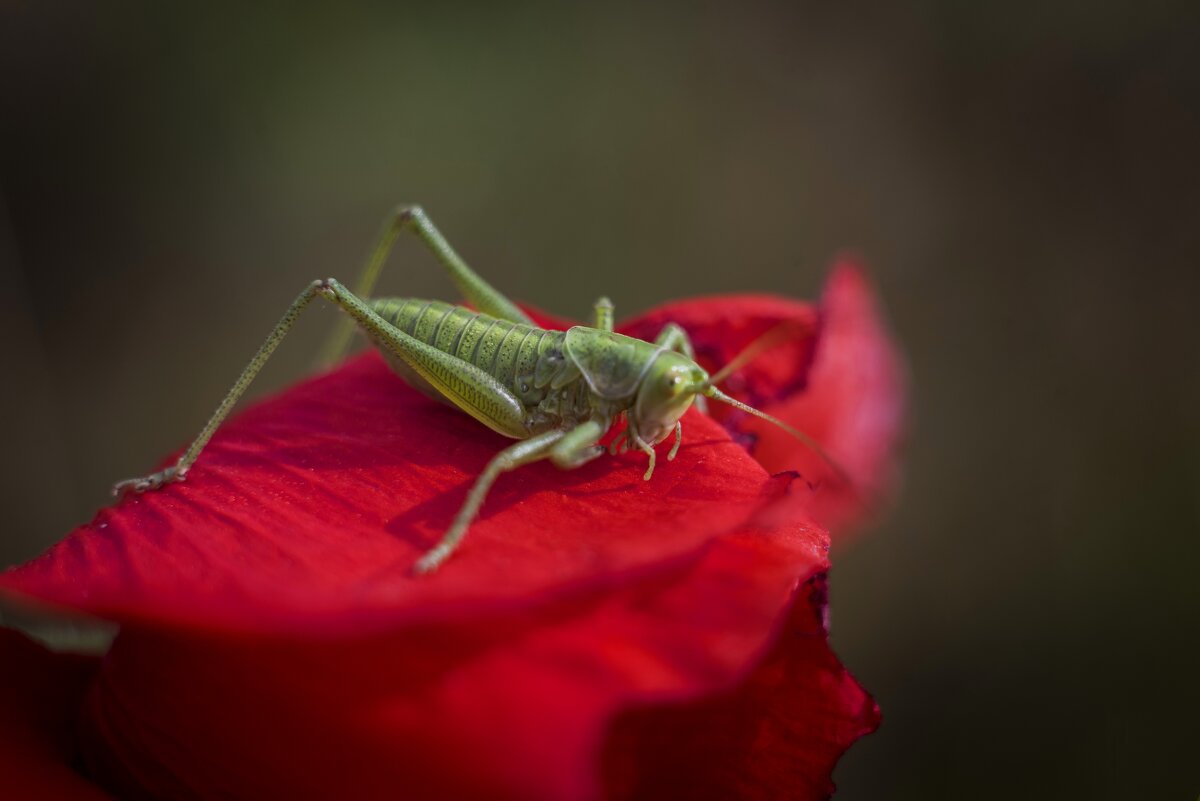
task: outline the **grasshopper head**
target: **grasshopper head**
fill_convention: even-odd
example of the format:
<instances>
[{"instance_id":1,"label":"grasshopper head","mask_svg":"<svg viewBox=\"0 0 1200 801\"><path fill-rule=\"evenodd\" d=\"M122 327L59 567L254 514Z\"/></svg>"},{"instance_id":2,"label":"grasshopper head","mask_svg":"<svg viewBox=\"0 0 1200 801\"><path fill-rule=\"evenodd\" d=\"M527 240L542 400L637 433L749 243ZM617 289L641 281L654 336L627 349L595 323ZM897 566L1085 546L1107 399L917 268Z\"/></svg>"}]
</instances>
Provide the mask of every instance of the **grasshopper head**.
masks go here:
<instances>
[{"instance_id":1,"label":"grasshopper head","mask_svg":"<svg viewBox=\"0 0 1200 801\"><path fill-rule=\"evenodd\" d=\"M631 425L647 444L657 444L667 436L698 395L720 402L767 421L782 429L803 443L826 463L844 485L854 491L854 482L845 469L813 438L781 420L733 398L715 386L760 353L784 340L794 328L794 323L786 321L754 341L711 376L688 357L672 351L661 351L644 375L629 417Z\"/></svg>"},{"instance_id":2,"label":"grasshopper head","mask_svg":"<svg viewBox=\"0 0 1200 801\"><path fill-rule=\"evenodd\" d=\"M659 354L643 378L631 413L638 432L647 443L656 444L668 436L673 430L676 423L692 404L697 394L703 393L708 386L708 374L691 360L679 353L667 351Z\"/></svg>"}]
</instances>

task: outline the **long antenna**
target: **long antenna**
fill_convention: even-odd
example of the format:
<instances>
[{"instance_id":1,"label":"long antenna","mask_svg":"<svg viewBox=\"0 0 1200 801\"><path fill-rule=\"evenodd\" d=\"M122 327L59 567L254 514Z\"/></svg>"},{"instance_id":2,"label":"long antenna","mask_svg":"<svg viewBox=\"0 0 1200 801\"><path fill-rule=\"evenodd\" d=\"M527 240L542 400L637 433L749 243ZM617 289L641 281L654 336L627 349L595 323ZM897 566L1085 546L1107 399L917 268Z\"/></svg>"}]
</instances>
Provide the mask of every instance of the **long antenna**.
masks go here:
<instances>
[{"instance_id":1,"label":"long antenna","mask_svg":"<svg viewBox=\"0 0 1200 801\"><path fill-rule=\"evenodd\" d=\"M797 319L788 319L774 326L752 341L731 360L710 377L709 383L714 385L720 383L765 351L775 347L795 336L797 328L802 325L807 328L812 326L808 321Z\"/></svg>"},{"instance_id":2,"label":"long antenna","mask_svg":"<svg viewBox=\"0 0 1200 801\"><path fill-rule=\"evenodd\" d=\"M841 480L851 488L855 489L855 483L848 473L817 441L807 434L774 417L733 398L710 384L701 392L706 396L727 404L772 423L786 431L802 442L830 466Z\"/></svg>"}]
</instances>

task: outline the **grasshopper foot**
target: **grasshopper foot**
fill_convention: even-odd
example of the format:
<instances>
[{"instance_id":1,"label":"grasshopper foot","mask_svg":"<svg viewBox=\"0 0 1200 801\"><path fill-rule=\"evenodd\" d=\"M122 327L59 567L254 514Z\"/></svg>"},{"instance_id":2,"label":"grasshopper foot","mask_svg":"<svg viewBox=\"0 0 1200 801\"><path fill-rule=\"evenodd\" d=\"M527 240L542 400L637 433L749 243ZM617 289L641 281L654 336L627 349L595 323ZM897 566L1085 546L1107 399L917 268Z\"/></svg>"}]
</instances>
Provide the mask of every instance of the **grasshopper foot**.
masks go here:
<instances>
[{"instance_id":1,"label":"grasshopper foot","mask_svg":"<svg viewBox=\"0 0 1200 801\"><path fill-rule=\"evenodd\" d=\"M643 476L643 481L650 481L655 470L656 462L656 455L652 447L646 446L648 447L644 449L648 455L648 466Z\"/></svg>"},{"instance_id":2,"label":"grasshopper foot","mask_svg":"<svg viewBox=\"0 0 1200 801\"><path fill-rule=\"evenodd\" d=\"M159 489L167 484L177 481L181 481L186 478L187 468L179 468L173 466L144 477L124 480L116 483L112 489L112 496L119 498L128 492L140 494L147 491Z\"/></svg>"},{"instance_id":3,"label":"grasshopper foot","mask_svg":"<svg viewBox=\"0 0 1200 801\"><path fill-rule=\"evenodd\" d=\"M423 555L413 566L412 572L417 575L425 575L434 572L449 557L453 550L452 546L449 547L443 543L435 547Z\"/></svg>"},{"instance_id":4,"label":"grasshopper foot","mask_svg":"<svg viewBox=\"0 0 1200 801\"><path fill-rule=\"evenodd\" d=\"M680 422L676 422L674 432L675 430L675 441L667 456L668 461L674 460L681 446L682 438L682 427Z\"/></svg>"}]
</instances>

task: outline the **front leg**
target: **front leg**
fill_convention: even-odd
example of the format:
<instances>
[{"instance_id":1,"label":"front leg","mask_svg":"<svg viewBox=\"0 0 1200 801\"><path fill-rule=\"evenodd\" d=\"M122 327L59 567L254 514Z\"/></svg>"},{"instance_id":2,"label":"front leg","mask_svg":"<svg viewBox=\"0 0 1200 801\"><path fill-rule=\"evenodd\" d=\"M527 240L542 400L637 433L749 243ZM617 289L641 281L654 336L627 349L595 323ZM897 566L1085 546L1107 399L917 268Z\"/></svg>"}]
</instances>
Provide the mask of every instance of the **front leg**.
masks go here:
<instances>
[{"instance_id":1,"label":"front leg","mask_svg":"<svg viewBox=\"0 0 1200 801\"><path fill-rule=\"evenodd\" d=\"M693 346L685 330L680 326L674 323L667 323L654 342L657 345L682 354L694 362L695 354ZM703 396L697 395L694 402L696 407L703 413L707 414L708 410L706 401Z\"/></svg>"}]
</instances>

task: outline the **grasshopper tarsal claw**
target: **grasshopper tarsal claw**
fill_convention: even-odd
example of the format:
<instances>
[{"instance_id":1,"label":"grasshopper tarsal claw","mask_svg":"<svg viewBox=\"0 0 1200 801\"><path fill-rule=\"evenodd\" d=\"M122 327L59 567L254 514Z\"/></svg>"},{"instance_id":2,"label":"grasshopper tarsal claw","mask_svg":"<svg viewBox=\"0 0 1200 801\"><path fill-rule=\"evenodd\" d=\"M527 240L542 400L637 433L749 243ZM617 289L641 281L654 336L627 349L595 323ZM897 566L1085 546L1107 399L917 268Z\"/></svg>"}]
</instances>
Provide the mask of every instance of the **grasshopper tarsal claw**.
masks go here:
<instances>
[{"instance_id":1,"label":"grasshopper tarsal claw","mask_svg":"<svg viewBox=\"0 0 1200 801\"><path fill-rule=\"evenodd\" d=\"M119 498L127 492L133 492L139 494L152 490L156 490L175 481L181 481L186 479L187 469L173 466L144 477L124 480L116 483L112 489L112 496Z\"/></svg>"},{"instance_id":2,"label":"grasshopper tarsal claw","mask_svg":"<svg viewBox=\"0 0 1200 801\"><path fill-rule=\"evenodd\" d=\"M682 440L682 428L681 423L677 421L674 428L675 438L674 443L667 456L668 461L674 460L680 448Z\"/></svg>"},{"instance_id":3,"label":"grasshopper tarsal claw","mask_svg":"<svg viewBox=\"0 0 1200 801\"><path fill-rule=\"evenodd\" d=\"M446 547L438 546L424 554L413 566L412 571L415 575L424 575L435 571L440 565L453 551L453 547Z\"/></svg>"},{"instance_id":4,"label":"grasshopper tarsal claw","mask_svg":"<svg viewBox=\"0 0 1200 801\"><path fill-rule=\"evenodd\" d=\"M643 476L643 481L649 481L652 477L656 464L656 454L652 445L646 442L639 437L635 435L634 440L634 445L648 456L648 466Z\"/></svg>"}]
</instances>

